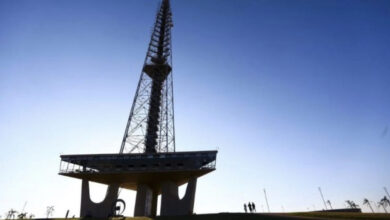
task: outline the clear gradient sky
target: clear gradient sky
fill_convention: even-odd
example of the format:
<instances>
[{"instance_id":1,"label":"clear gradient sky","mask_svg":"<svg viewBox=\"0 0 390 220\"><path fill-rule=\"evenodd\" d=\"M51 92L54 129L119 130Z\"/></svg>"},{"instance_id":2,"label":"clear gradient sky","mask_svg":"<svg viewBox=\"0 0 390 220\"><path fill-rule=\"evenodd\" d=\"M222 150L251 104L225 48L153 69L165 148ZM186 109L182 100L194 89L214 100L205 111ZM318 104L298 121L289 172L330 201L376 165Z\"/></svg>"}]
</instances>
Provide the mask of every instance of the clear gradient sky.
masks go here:
<instances>
[{"instance_id":1,"label":"clear gradient sky","mask_svg":"<svg viewBox=\"0 0 390 220\"><path fill-rule=\"evenodd\" d=\"M321 186L326 200L330 200L335 208L345 207L345 200L352 200L361 205L364 197L377 202L384 195L383 186L390 186L390 1L368 0L363 1L353 0L171 0L174 23L173 34L173 62L177 150L196 150L219 149L216 171L199 179L195 207L195 213L243 211L243 202L254 201L259 212L265 205L262 189L267 189L271 211L301 211L324 208L317 187ZM20 210L27 200L26 211L32 212L38 217L43 217L47 205L55 205L55 216L62 217L69 208L71 215L79 213L81 181L57 175L61 154L118 152L142 65L159 0L118 0L114 1L88 0L38 0L30 1L0 0L0 216L11 208ZM128 204L126 215L132 216L135 193L123 190L121 196ZM93 185L93 200L98 201L104 197L104 186Z\"/></svg>"}]
</instances>

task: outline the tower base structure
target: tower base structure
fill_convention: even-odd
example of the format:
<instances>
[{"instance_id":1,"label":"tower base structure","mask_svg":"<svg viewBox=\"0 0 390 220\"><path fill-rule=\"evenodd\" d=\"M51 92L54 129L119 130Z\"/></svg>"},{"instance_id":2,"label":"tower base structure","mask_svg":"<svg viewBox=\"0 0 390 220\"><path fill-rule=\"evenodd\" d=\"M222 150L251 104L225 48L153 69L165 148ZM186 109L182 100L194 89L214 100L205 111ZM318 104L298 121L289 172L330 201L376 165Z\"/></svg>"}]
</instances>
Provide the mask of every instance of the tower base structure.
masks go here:
<instances>
[{"instance_id":1,"label":"tower base structure","mask_svg":"<svg viewBox=\"0 0 390 220\"><path fill-rule=\"evenodd\" d=\"M156 216L157 208L157 202L158 192L148 185L146 184L139 184L137 188L136 200L134 210L134 216Z\"/></svg>"},{"instance_id":2,"label":"tower base structure","mask_svg":"<svg viewBox=\"0 0 390 220\"><path fill-rule=\"evenodd\" d=\"M178 191L179 186L174 182L170 181L166 181L161 184L161 204L160 215L163 216L184 215L188 215L193 214L194 203L195 199L196 186L197 178L191 178L188 183L185 195L182 199L179 198ZM141 216L156 216L157 208L157 198L159 194L151 187L145 184L141 184L138 186L134 213L134 217Z\"/></svg>"},{"instance_id":3,"label":"tower base structure","mask_svg":"<svg viewBox=\"0 0 390 220\"><path fill-rule=\"evenodd\" d=\"M137 191L135 206L134 211L134 216L143 216L154 217L157 213L157 201L158 195L161 195L161 201L160 216L186 215L193 214L196 188L197 178L215 170L216 157L217 151L198 151L194 152L179 152L144 154L104 154L82 155L61 155L60 175L82 179L82 188L80 217L107 218L105 217L113 216L118 195L119 187ZM99 203L94 203L90 198L89 181L100 183L108 185L106 195L103 201ZM178 187L188 182L185 196L180 200L178 193Z\"/></svg>"},{"instance_id":4,"label":"tower base structure","mask_svg":"<svg viewBox=\"0 0 390 220\"><path fill-rule=\"evenodd\" d=\"M81 198L80 217L85 217L106 218L112 216L113 217L115 204L118 197L118 189L119 189L118 185L109 185L104 200L99 203L96 203L91 200L90 197L89 181L83 178L82 183Z\"/></svg>"},{"instance_id":5,"label":"tower base structure","mask_svg":"<svg viewBox=\"0 0 390 220\"><path fill-rule=\"evenodd\" d=\"M179 198L178 191L178 186L173 182L164 182L162 186L161 211L160 213L162 216L183 215L189 215L193 214L194 205L196 188L197 178L191 178L188 183L185 195L182 199Z\"/></svg>"}]
</instances>

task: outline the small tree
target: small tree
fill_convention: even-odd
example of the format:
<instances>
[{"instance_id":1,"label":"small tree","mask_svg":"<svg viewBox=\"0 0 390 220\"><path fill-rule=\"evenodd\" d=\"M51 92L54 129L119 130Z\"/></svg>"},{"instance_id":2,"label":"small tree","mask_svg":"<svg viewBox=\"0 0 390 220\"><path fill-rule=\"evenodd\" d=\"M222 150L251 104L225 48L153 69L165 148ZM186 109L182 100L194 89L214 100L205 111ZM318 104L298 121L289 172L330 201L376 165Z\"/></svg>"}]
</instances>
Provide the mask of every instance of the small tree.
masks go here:
<instances>
[{"instance_id":1,"label":"small tree","mask_svg":"<svg viewBox=\"0 0 390 220\"><path fill-rule=\"evenodd\" d=\"M48 206L46 210L46 215L48 219L53 213L54 211L54 206Z\"/></svg>"},{"instance_id":2,"label":"small tree","mask_svg":"<svg viewBox=\"0 0 390 220\"><path fill-rule=\"evenodd\" d=\"M369 200L366 198L363 200L363 205L367 205L371 210L373 214L374 212L374 211Z\"/></svg>"},{"instance_id":3,"label":"small tree","mask_svg":"<svg viewBox=\"0 0 390 220\"><path fill-rule=\"evenodd\" d=\"M15 219L15 215L17 214L17 211L13 209L10 209L7 213L6 219Z\"/></svg>"},{"instance_id":4,"label":"small tree","mask_svg":"<svg viewBox=\"0 0 390 220\"><path fill-rule=\"evenodd\" d=\"M19 219L23 219L26 218L27 214L26 212L21 212L18 216Z\"/></svg>"},{"instance_id":5,"label":"small tree","mask_svg":"<svg viewBox=\"0 0 390 220\"><path fill-rule=\"evenodd\" d=\"M347 205L352 209L354 209L358 208L358 206L354 201L350 200L346 200Z\"/></svg>"},{"instance_id":6,"label":"small tree","mask_svg":"<svg viewBox=\"0 0 390 220\"><path fill-rule=\"evenodd\" d=\"M387 211L386 207L390 205L390 200L385 196L379 201L378 206L382 206L385 212L387 213Z\"/></svg>"}]
</instances>

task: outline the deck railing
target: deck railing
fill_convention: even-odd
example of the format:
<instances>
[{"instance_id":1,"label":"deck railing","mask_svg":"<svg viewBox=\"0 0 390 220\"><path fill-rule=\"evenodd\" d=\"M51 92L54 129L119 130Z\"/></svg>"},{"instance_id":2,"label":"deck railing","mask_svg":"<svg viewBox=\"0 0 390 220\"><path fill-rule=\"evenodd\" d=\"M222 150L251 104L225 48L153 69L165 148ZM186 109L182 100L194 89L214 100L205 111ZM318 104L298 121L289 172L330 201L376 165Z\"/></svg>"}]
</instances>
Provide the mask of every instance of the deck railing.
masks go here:
<instances>
[{"instance_id":1,"label":"deck railing","mask_svg":"<svg viewBox=\"0 0 390 220\"><path fill-rule=\"evenodd\" d=\"M84 166L78 161L69 162L69 160L61 160L60 165L59 174L74 173L118 173L125 172L148 171L175 171L198 170L211 170L215 169L216 165L215 159L213 160L209 160L205 162L199 161L199 164L186 164L185 162L175 161L168 161L165 163L154 163L150 161L146 160L145 164L129 164L125 163L121 164L114 160L108 160L114 163L110 164L106 161L100 165L96 163L96 160L94 160L93 165L94 169L90 167L87 161Z\"/></svg>"}]
</instances>

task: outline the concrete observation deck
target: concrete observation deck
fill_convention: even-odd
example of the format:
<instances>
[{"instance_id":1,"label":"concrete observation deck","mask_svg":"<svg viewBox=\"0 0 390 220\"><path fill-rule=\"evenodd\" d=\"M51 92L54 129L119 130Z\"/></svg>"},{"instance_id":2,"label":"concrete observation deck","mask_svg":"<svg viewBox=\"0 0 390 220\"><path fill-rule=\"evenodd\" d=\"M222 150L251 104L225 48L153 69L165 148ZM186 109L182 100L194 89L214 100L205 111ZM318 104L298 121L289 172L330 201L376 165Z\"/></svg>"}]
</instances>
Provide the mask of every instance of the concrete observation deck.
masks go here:
<instances>
[{"instance_id":1,"label":"concrete observation deck","mask_svg":"<svg viewBox=\"0 0 390 220\"><path fill-rule=\"evenodd\" d=\"M216 159L217 151L192 151L190 152L183 152L128 154L89 154L67 155L61 155L60 169L59 172L60 175L72 177L109 185L112 184L119 184L119 187L133 190L137 190L138 184L147 184L153 188L159 193L161 193L160 183L168 180L173 181L179 186L186 183L192 178L197 178L215 170Z\"/></svg>"}]
</instances>

